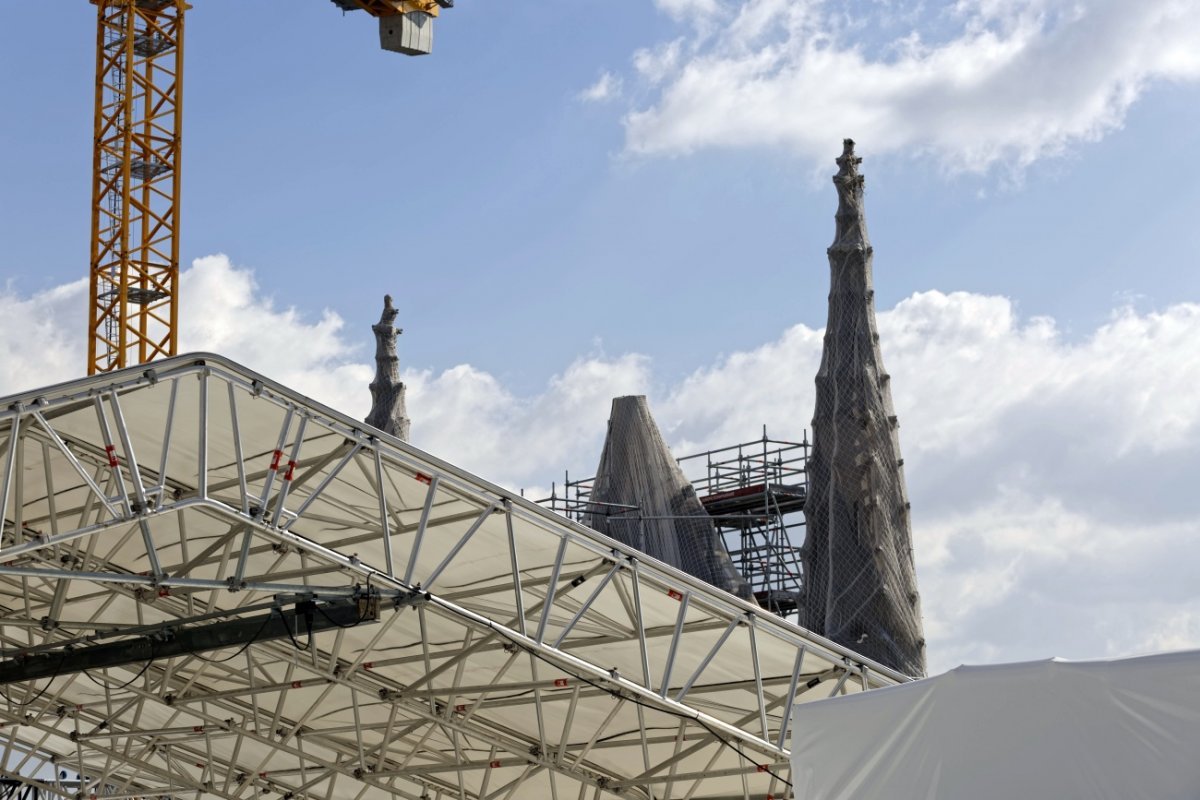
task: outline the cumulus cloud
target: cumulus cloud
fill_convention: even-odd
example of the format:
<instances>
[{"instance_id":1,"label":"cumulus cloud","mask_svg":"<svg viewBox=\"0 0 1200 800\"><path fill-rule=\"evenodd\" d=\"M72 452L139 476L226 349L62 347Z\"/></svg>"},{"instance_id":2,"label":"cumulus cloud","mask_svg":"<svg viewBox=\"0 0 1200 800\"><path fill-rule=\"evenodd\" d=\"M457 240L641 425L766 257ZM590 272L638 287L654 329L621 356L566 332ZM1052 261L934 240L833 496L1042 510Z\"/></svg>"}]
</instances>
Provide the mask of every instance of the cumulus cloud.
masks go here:
<instances>
[{"instance_id":1,"label":"cumulus cloud","mask_svg":"<svg viewBox=\"0 0 1200 800\"><path fill-rule=\"evenodd\" d=\"M680 18L686 18L705 17L715 15L721 9L718 0L655 0L655 5L673 16Z\"/></svg>"},{"instance_id":2,"label":"cumulus cloud","mask_svg":"<svg viewBox=\"0 0 1200 800\"><path fill-rule=\"evenodd\" d=\"M197 259L181 276L181 294L188 299L181 306L179 336L181 352L202 351L218 352L334 406L356 408L362 401L350 387L365 386L373 374L373 367L353 362L358 350L348 342L341 318L328 311L315 321L304 318L295 308L280 308L256 283L251 270L236 268L224 254ZM78 377L86 367L86 338L87 280L83 279L26 297L9 287L0 292L0 313L6 324L0 338L0 393L10 393Z\"/></svg>"},{"instance_id":3,"label":"cumulus cloud","mask_svg":"<svg viewBox=\"0 0 1200 800\"><path fill-rule=\"evenodd\" d=\"M882 344L900 418L932 670L961 663L1062 656L1093 657L1200 645L1200 497L1193 485L1200 468L1200 347L1200 304L1183 303L1147 313L1118 307L1105 324L1081 337L1066 338L1048 318L1022 318L1004 297L932 291L917 293L878 315ZM810 419L823 331L799 323L755 349L728 355L672 385L656 381L653 362L638 354L582 356L564 367L536 395L517 395L495 376L464 363L438 371L406 371L415 444L492 480L537 496L567 468L580 477L596 467L612 396L644 392L676 454L754 439L765 423L775 438L800 438ZM250 272L216 256L199 260L183 275L188 297L181 337L187 349L216 350L360 419L367 412L370 342L365 330L350 330L331 312L312 319L265 296ZM86 287L78 282L30 296L0 291L0 312L9 323L0 332L0 392L15 391L77 376L84 361L80 332L66 324L84 307Z\"/></svg>"},{"instance_id":4,"label":"cumulus cloud","mask_svg":"<svg viewBox=\"0 0 1200 800\"><path fill-rule=\"evenodd\" d=\"M1070 4L1044 0L960 0L931 9L923 2L834 3L827 0L658 0L659 7L686 26L683 38L643 48L633 55L634 74L643 76L648 98L624 116L627 152L646 156L681 155L707 148L777 147L825 163L830 142L849 135L869 143L873 153L928 154L948 170L982 172L999 165L1018 172L1038 158L1060 154L1079 143L1096 140L1120 126L1134 101L1155 82L1200 80L1200 4L1178 0L1082 0Z\"/></svg>"},{"instance_id":5,"label":"cumulus cloud","mask_svg":"<svg viewBox=\"0 0 1200 800\"><path fill-rule=\"evenodd\" d=\"M595 83L581 91L578 96L580 100L591 102L602 102L613 99L620 95L622 83L621 78L606 70L600 76Z\"/></svg>"}]
</instances>

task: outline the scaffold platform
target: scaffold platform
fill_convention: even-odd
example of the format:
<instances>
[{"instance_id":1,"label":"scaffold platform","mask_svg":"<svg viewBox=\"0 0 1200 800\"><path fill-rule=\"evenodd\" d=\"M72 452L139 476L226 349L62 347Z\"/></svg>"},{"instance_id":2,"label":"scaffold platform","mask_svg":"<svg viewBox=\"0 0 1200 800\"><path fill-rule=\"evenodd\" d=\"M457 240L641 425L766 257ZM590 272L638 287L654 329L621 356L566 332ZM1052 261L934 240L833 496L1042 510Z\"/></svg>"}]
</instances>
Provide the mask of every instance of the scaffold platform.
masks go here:
<instances>
[{"instance_id":1,"label":"scaffold platform","mask_svg":"<svg viewBox=\"0 0 1200 800\"><path fill-rule=\"evenodd\" d=\"M810 446L806 435L799 441L772 439L764 426L761 438L679 457L678 462L690 479L700 501L719 529L733 563L749 583L759 605L777 615L797 620L803 588L801 549L803 544L803 509L807 491L807 461ZM568 470L561 485L552 483L551 495L537 502L581 524L598 506L591 500L594 477L572 479ZM632 505L604 509L609 514L622 516L635 525L639 517L639 508Z\"/></svg>"}]
</instances>

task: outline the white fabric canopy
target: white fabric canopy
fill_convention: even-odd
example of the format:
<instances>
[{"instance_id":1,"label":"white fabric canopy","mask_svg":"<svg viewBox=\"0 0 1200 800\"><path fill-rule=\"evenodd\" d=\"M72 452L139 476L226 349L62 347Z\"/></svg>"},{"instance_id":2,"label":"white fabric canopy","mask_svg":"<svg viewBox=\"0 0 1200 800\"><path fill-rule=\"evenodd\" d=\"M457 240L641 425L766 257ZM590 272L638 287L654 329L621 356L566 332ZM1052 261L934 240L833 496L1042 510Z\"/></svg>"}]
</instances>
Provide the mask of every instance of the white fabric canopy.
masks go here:
<instances>
[{"instance_id":1,"label":"white fabric canopy","mask_svg":"<svg viewBox=\"0 0 1200 800\"><path fill-rule=\"evenodd\" d=\"M895 798L998 800L1029 799L1195 800L1200 797L1200 650L1113 660L1073 662L1056 659L1029 663L960 667L940 676L877 691L793 707L792 765L796 800Z\"/></svg>"},{"instance_id":2,"label":"white fabric canopy","mask_svg":"<svg viewBox=\"0 0 1200 800\"><path fill-rule=\"evenodd\" d=\"M10 670L0 703L0 776L38 787L44 796L247 800L482 800L616 796L626 800L759 798L782 794L788 771L787 724L792 703L895 684L905 677L624 545L212 354L192 354L0 399L0 667ZM379 612L308 633L260 638L268 622L310 600L321 609L352 600ZM242 644L164 655L155 642L248 621L254 636ZM85 647L128 644L120 661L97 669ZM12 681L28 656L51 669Z\"/></svg>"}]
</instances>

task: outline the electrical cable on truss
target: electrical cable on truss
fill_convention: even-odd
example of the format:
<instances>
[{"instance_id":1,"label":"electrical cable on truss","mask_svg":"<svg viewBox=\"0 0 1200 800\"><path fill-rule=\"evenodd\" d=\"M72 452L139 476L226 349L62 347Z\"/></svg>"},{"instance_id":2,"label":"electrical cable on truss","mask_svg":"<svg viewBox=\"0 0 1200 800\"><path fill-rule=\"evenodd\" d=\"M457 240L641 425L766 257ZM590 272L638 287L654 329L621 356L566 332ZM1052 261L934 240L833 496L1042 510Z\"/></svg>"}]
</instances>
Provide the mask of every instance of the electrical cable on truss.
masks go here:
<instances>
[{"instance_id":1,"label":"electrical cable on truss","mask_svg":"<svg viewBox=\"0 0 1200 800\"><path fill-rule=\"evenodd\" d=\"M257 642L289 638L298 649L303 650L295 636L302 622L311 644L312 634L331 629L350 628L379 619L379 595L369 592L348 602L337 602L320 606L310 599L299 600L291 613L274 606L264 617L239 618L202 626L183 627L183 619L159 626L157 630L107 644L96 644L81 648L31 654L19 654L14 658L0 662L0 685L25 682L48 677L51 684L58 676L145 662L135 681L154 660L184 655L196 655L205 660L203 653L241 645L235 656ZM420 592L413 596L420 600Z\"/></svg>"},{"instance_id":2,"label":"electrical cable on truss","mask_svg":"<svg viewBox=\"0 0 1200 800\"><path fill-rule=\"evenodd\" d=\"M192 7L186 0L90 0L97 8L97 23L89 284L87 370L89 375L123 368L177 354L179 311L179 248L184 32L185 13ZM343 11L363 10L380 19L381 48L411 56L431 53L434 21L442 8L453 7L453 0L332 0Z\"/></svg>"}]
</instances>

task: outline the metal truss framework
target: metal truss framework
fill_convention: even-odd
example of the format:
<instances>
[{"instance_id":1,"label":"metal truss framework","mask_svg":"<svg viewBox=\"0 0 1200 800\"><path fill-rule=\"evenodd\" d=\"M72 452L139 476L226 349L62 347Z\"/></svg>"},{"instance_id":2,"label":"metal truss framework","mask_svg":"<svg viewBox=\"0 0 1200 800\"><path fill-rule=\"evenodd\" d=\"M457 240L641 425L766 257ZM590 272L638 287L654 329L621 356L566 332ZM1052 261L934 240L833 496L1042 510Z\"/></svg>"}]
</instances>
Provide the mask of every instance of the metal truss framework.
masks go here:
<instances>
[{"instance_id":1,"label":"metal truss framework","mask_svg":"<svg viewBox=\"0 0 1200 800\"><path fill-rule=\"evenodd\" d=\"M189 5L181 0L92 0L97 6L95 116L90 277L88 374L112 370L176 354L177 301L179 268L178 216L184 17Z\"/></svg>"},{"instance_id":2,"label":"metal truss framework","mask_svg":"<svg viewBox=\"0 0 1200 800\"><path fill-rule=\"evenodd\" d=\"M339 798L752 798L788 798L788 722L792 704L897 683L902 676L327 408L218 357L194 354L9 398L0 417L0 646L8 659L157 634L197 622L251 615L292 599L381 598L378 622L281 639L8 685L0 712L0 774L62 796L172 796ZM54 780L63 767L80 776L69 793Z\"/></svg>"}]
</instances>

